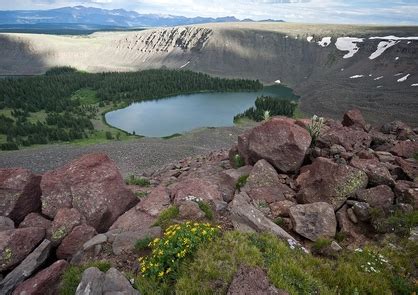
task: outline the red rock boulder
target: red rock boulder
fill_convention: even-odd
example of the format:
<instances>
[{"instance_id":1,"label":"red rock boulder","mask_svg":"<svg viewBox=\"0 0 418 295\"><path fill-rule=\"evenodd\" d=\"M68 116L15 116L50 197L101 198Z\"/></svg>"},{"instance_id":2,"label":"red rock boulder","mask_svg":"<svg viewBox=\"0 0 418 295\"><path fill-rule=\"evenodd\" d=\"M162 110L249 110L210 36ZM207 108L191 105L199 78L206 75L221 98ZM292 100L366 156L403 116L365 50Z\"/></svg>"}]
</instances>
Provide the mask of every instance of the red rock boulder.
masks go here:
<instances>
[{"instance_id":1,"label":"red rock boulder","mask_svg":"<svg viewBox=\"0 0 418 295\"><path fill-rule=\"evenodd\" d=\"M58 293L58 285L60 281L62 275L68 266L68 263L64 260L58 260L50 266L37 273L37 274L29 279L18 285L18 287L14 290L13 295L27 295L32 294L53 295Z\"/></svg>"},{"instance_id":2,"label":"red rock boulder","mask_svg":"<svg viewBox=\"0 0 418 295\"><path fill-rule=\"evenodd\" d=\"M296 197L299 203L303 203L326 202L333 205L335 209L339 208L346 200L350 196L354 195L359 189L366 188L368 182L368 178L365 172L347 165L334 163L330 159L318 157L311 165L302 167L301 172L296 181L300 188L300 189Z\"/></svg>"},{"instance_id":3,"label":"red rock boulder","mask_svg":"<svg viewBox=\"0 0 418 295\"><path fill-rule=\"evenodd\" d=\"M0 272L7 270L11 268L23 260L43 239L45 235L45 230L41 228L32 228L14 229L0 232Z\"/></svg>"},{"instance_id":4,"label":"red rock boulder","mask_svg":"<svg viewBox=\"0 0 418 295\"><path fill-rule=\"evenodd\" d=\"M45 173L41 180L42 196L42 213L52 218L54 218L59 208L76 208L85 218L88 224L94 227L97 231L102 232L106 231L115 220L122 214L136 204L138 200L132 192L126 188L124 181L115 164L106 154L88 154L56 170Z\"/></svg>"},{"instance_id":5,"label":"red rock boulder","mask_svg":"<svg viewBox=\"0 0 418 295\"><path fill-rule=\"evenodd\" d=\"M0 169L0 215L11 218L15 223L19 223L24 219L26 215L32 212L40 211L41 205L40 197L41 193L40 185L41 177L33 174L31 171L19 168L15 168L11 169Z\"/></svg>"},{"instance_id":6,"label":"red rock boulder","mask_svg":"<svg viewBox=\"0 0 418 295\"><path fill-rule=\"evenodd\" d=\"M261 159L264 159L274 166L279 171L285 173L292 173L297 171L302 164L307 150L311 143L311 137L307 130L295 124L293 119L282 117L276 117L254 128L249 132L247 140L248 153L243 153L247 155L252 165ZM240 149L240 154L242 153Z\"/></svg>"}]
</instances>

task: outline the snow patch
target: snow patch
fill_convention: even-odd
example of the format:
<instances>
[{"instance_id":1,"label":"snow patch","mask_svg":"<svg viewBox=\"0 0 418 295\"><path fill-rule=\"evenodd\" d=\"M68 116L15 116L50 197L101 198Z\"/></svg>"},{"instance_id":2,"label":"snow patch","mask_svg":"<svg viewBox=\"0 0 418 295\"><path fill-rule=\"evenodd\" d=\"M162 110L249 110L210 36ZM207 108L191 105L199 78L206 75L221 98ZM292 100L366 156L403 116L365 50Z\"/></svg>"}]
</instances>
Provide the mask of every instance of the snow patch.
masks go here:
<instances>
[{"instance_id":1,"label":"snow patch","mask_svg":"<svg viewBox=\"0 0 418 295\"><path fill-rule=\"evenodd\" d=\"M326 47L330 45L331 43L331 37L323 37L322 40L317 42L317 44L323 47Z\"/></svg>"},{"instance_id":2,"label":"snow patch","mask_svg":"<svg viewBox=\"0 0 418 295\"><path fill-rule=\"evenodd\" d=\"M307 39L308 42L311 42L313 40L313 36L308 36Z\"/></svg>"},{"instance_id":3,"label":"snow patch","mask_svg":"<svg viewBox=\"0 0 418 295\"><path fill-rule=\"evenodd\" d=\"M418 37L399 37L391 35L390 36L378 37L370 37L369 39L371 40L376 39L381 40L385 40L389 41L394 40L398 41L401 40L418 40Z\"/></svg>"},{"instance_id":4,"label":"snow patch","mask_svg":"<svg viewBox=\"0 0 418 295\"><path fill-rule=\"evenodd\" d=\"M397 80L397 82L403 82L407 80L410 75L411 74L407 74L407 75Z\"/></svg>"},{"instance_id":5,"label":"snow patch","mask_svg":"<svg viewBox=\"0 0 418 295\"><path fill-rule=\"evenodd\" d=\"M348 37L339 37L341 38L337 38L335 45L339 51L347 51L349 52L342 57L345 58L350 58L354 56L354 54L358 52L359 48L356 43L360 43L364 41L364 39L362 38Z\"/></svg>"},{"instance_id":6,"label":"snow patch","mask_svg":"<svg viewBox=\"0 0 418 295\"><path fill-rule=\"evenodd\" d=\"M385 51L389 48L395 45L401 41L382 41L378 44L377 49L377 50L370 55L369 58L370 59L372 60L378 57Z\"/></svg>"},{"instance_id":7,"label":"snow patch","mask_svg":"<svg viewBox=\"0 0 418 295\"><path fill-rule=\"evenodd\" d=\"M180 67L180 69L185 67L189 64L190 64L191 61L188 61L188 62Z\"/></svg>"},{"instance_id":8,"label":"snow patch","mask_svg":"<svg viewBox=\"0 0 418 295\"><path fill-rule=\"evenodd\" d=\"M353 75L355 76L351 76L350 79L355 79L364 77L364 75Z\"/></svg>"},{"instance_id":9,"label":"snow patch","mask_svg":"<svg viewBox=\"0 0 418 295\"><path fill-rule=\"evenodd\" d=\"M381 79L385 76L380 76L374 79L376 81Z\"/></svg>"}]
</instances>

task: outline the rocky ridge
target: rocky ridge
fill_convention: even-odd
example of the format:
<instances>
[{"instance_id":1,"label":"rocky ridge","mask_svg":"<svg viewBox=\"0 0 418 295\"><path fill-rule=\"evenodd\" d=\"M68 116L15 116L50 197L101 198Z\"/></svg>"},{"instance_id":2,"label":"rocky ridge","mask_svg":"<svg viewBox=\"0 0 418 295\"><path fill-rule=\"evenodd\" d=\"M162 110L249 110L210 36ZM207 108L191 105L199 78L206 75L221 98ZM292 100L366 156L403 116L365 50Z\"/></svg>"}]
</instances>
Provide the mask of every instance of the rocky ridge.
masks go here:
<instances>
[{"instance_id":1,"label":"rocky ridge","mask_svg":"<svg viewBox=\"0 0 418 295\"><path fill-rule=\"evenodd\" d=\"M398 212L405 213L418 209L418 164L416 158L418 150L418 131L399 121L386 124L378 129L367 124L358 110L346 112L342 122L326 119L317 138L312 138L308 131L311 121L286 118L273 118L239 136L237 145L230 149L211 153L205 156L190 157L140 176L151 185L144 187L133 185L126 186L114 162L104 154L90 154L42 175L35 175L26 169L0 169L0 294L54 294L59 286L60 274L71 264L79 264L92 259L109 259L115 267L105 273L93 268L86 269L76 294L85 294L90 287L98 285L97 295L110 291L137 294L128 281L116 268L125 271L133 271L139 267L132 257L135 241L147 237L159 237L163 229L156 223L160 214L169 207L177 206L179 213L174 222L189 220L207 220L206 213L197 205L202 201L213 210L214 222L222 225L223 230L269 232L288 242L291 247L298 245L308 252L315 241L326 238L332 241L328 255L334 255L343 248L354 249L401 230L388 222L389 217ZM255 280L260 276L263 294L286 294L270 286L261 270L242 267L235 277L228 293L239 294L239 287L251 289L251 284L245 286L239 283L244 275Z\"/></svg>"}]
</instances>

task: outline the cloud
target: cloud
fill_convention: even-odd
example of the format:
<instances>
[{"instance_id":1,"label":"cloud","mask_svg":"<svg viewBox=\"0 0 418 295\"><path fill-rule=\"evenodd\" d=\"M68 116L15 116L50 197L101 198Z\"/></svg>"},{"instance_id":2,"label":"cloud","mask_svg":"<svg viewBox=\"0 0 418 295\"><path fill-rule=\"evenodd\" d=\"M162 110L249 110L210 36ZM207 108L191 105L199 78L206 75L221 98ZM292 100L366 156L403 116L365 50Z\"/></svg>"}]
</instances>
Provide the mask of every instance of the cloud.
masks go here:
<instances>
[{"instance_id":1,"label":"cloud","mask_svg":"<svg viewBox=\"0 0 418 295\"><path fill-rule=\"evenodd\" d=\"M418 0L349 0L255 0L165 0L22 0L6 1L0 0L0 9L44 9L78 5L92 6L110 9L121 8L129 10L134 10L140 13L152 13L191 16L210 16L214 17L227 16L235 16L239 18L252 18L257 20L270 18L296 22L321 23L374 23L397 24L418 24Z\"/></svg>"}]
</instances>

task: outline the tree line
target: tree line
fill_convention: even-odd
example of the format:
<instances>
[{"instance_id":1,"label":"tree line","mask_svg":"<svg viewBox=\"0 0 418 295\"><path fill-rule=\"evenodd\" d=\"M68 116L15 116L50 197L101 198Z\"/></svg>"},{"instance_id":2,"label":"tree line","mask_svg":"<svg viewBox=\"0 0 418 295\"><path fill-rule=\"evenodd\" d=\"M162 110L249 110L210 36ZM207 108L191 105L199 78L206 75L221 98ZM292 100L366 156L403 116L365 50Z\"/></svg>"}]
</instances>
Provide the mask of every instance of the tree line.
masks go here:
<instances>
[{"instance_id":1,"label":"tree line","mask_svg":"<svg viewBox=\"0 0 418 295\"><path fill-rule=\"evenodd\" d=\"M34 144L44 144L57 141L68 141L88 137L88 132L94 129L90 120L97 112L97 106L103 106L110 103L119 103L128 104L132 102L162 98L175 95L205 91L223 91L255 91L261 89L262 85L259 81L239 79L227 79L212 77L206 74L183 70L171 70L163 69L121 73L117 72L105 73L84 73L68 67L50 69L45 75L15 79L0 79L0 113L4 109L11 109L11 118L0 114L0 133L7 136L7 143L0 145L0 149L16 149L20 146L26 146ZM90 89L94 91L98 100L97 105L85 105L78 99L72 98L73 94L79 89ZM45 121L29 122L30 115L44 110L47 115Z\"/></svg>"}]
</instances>

